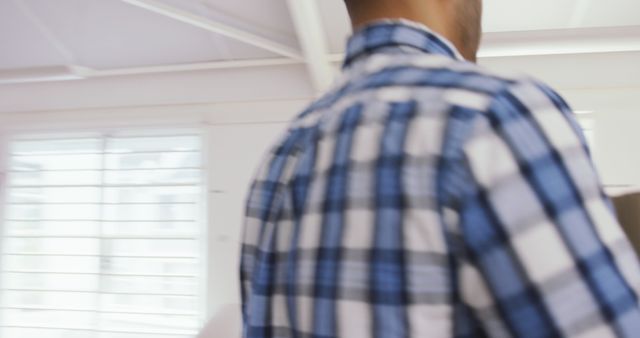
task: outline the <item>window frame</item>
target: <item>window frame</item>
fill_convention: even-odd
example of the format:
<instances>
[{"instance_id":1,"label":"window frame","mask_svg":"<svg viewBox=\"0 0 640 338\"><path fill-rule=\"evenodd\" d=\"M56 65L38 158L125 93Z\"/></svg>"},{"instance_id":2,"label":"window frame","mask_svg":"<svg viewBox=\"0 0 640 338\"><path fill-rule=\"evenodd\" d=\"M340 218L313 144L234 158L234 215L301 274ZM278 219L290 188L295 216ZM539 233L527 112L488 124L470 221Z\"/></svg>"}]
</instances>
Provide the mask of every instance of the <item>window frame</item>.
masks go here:
<instances>
[{"instance_id":1,"label":"window frame","mask_svg":"<svg viewBox=\"0 0 640 338\"><path fill-rule=\"evenodd\" d=\"M100 114L94 114L99 118L93 119L91 112L87 112L79 121L75 119L64 119L56 125L49 127L43 127L50 118L57 121L55 113L31 127L26 124L16 124L16 129L4 129L0 135L0 171L1 175L0 196L0 270L4 269L4 240L6 236L6 228L7 200L10 157L9 149L11 142L33 135L43 134L58 135L78 135L83 133L98 135L104 140L110 135L124 133L149 133L149 136L158 136L157 132L171 130L189 130L191 134L199 136L201 144L200 153L201 164L199 169L200 175L196 222L199 230L198 251L198 275L197 280L198 290L194 290L197 296L198 311L197 318L199 328L203 326L212 313L209 302L211 293L208 288L211 283L212 274L210 270L210 247L214 244L210 235L210 201L209 162L210 158L209 137L209 126L205 123L193 121L192 114L187 114L181 118L158 122L152 115L142 114L134 114L131 119L119 119L108 122L99 117ZM4 325L4 321L0 317L0 325ZM0 281L0 290L4 287ZM0 299L0 305L5 301ZM154 110L150 106L149 111Z\"/></svg>"}]
</instances>

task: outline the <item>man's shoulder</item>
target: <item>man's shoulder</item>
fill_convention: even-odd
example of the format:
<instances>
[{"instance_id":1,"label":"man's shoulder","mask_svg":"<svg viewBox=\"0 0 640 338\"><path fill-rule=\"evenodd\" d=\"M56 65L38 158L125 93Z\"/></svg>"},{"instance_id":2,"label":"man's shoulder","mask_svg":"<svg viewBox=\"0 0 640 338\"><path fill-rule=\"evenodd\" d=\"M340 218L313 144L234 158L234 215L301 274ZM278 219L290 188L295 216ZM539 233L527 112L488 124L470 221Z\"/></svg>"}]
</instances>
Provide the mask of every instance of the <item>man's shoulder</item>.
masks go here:
<instances>
[{"instance_id":1,"label":"man's shoulder","mask_svg":"<svg viewBox=\"0 0 640 338\"><path fill-rule=\"evenodd\" d=\"M345 71L345 77L350 81L359 82L363 87L364 83L371 83L376 87L407 85L407 87L422 88L427 87L449 89L466 89L472 91L484 93L488 95L495 94L516 83L530 81L530 77L521 74L491 70L475 63L432 54L405 54L401 55L376 55L363 62L352 70Z\"/></svg>"},{"instance_id":2,"label":"man's shoulder","mask_svg":"<svg viewBox=\"0 0 640 338\"><path fill-rule=\"evenodd\" d=\"M506 99L518 104L515 100L520 100L524 106L547 105L551 103L558 105L566 105L558 93L540 81L526 75L494 71L480 65L438 55L412 54L400 55L375 55L344 71L341 77L327 94L307 107L293 122L293 127L308 127L316 125L322 116L330 115L335 116L355 105L360 105L383 108L387 104L401 102L416 102L421 109L427 109L431 115L438 115L446 118L453 107L466 109L470 115L490 113L493 106L504 104Z\"/></svg>"},{"instance_id":3,"label":"man's shoulder","mask_svg":"<svg viewBox=\"0 0 640 338\"><path fill-rule=\"evenodd\" d=\"M347 98L367 97L369 102L389 99L394 100L400 98L413 99L418 101L471 97L475 97L484 101L491 101L495 98L515 88L522 87L536 87L544 88L549 94L555 93L539 81L529 76L522 74L491 70L480 65L439 55L427 54L404 54L400 55L374 55L346 70L336 84L330 93L311 107L316 108Z\"/></svg>"},{"instance_id":4,"label":"man's shoulder","mask_svg":"<svg viewBox=\"0 0 640 338\"><path fill-rule=\"evenodd\" d=\"M490 110L492 105L499 104L506 99L510 100L515 104L526 105L532 108L553 105L559 108L568 109L568 105L559 93L544 82L532 76L522 73L496 70L490 69L478 64L437 55L406 55L396 58L388 57L382 60L376 60L372 58L370 65L364 65L372 70L364 73L364 79L354 80L365 83L371 83L380 90L384 91L388 88L404 88L407 96L420 100L424 93L430 94L423 99L443 98L449 104L467 106L484 111ZM471 104L475 100L475 104Z\"/></svg>"}]
</instances>

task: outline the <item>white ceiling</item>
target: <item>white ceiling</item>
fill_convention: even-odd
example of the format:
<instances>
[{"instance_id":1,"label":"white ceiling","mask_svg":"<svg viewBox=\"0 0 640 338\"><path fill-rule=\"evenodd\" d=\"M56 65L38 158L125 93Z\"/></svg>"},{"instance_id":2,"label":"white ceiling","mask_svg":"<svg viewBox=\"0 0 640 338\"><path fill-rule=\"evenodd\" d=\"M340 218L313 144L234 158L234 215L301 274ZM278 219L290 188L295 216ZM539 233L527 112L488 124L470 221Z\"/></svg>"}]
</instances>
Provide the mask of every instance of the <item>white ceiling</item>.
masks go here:
<instances>
[{"instance_id":1,"label":"white ceiling","mask_svg":"<svg viewBox=\"0 0 640 338\"><path fill-rule=\"evenodd\" d=\"M178 20L120 0L0 0L0 70L21 70L49 66L73 65L89 68L97 75L101 72L118 74L119 70L135 68L147 72L177 69L176 65L204 65L215 68L215 63L235 67L238 60L263 60L254 64L268 65L269 61L288 62L303 62L279 54L273 50L286 49L298 51L309 61L310 46L326 44L326 48L311 48L313 53L324 54L312 59L314 64L338 60L350 28L342 0L315 0L318 10L310 15L306 7L294 9L295 4L313 0L142 0L138 1L169 6L184 20ZM485 0L485 26L486 38L482 56L500 56L553 53L572 53L638 51L640 47L640 0ZM246 35L246 39L231 38L197 26L193 23L211 23ZM305 24L313 25L313 15L319 17L324 37L307 34ZM275 47L270 50L246 43L262 40ZM524 38L532 40L534 48L527 48ZM298 31L294 19L297 14ZM220 61L235 61L229 64Z\"/></svg>"},{"instance_id":2,"label":"white ceiling","mask_svg":"<svg viewBox=\"0 0 640 338\"><path fill-rule=\"evenodd\" d=\"M522 31L556 29L583 28L631 26L640 25L640 1L636 0L504 0L484 0L485 7L484 30L488 32Z\"/></svg>"},{"instance_id":3,"label":"white ceiling","mask_svg":"<svg viewBox=\"0 0 640 338\"><path fill-rule=\"evenodd\" d=\"M0 45L3 51L0 55L0 68L23 68L50 65L73 64L98 69L133 67L236 59L274 57L271 53L201 29L116 0L0 0ZM215 14L199 1L165 1L202 15ZM261 0L252 2L260 5L280 2ZM249 0L220 2L221 3L236 3Z\"/></svg>"}]
</instances>

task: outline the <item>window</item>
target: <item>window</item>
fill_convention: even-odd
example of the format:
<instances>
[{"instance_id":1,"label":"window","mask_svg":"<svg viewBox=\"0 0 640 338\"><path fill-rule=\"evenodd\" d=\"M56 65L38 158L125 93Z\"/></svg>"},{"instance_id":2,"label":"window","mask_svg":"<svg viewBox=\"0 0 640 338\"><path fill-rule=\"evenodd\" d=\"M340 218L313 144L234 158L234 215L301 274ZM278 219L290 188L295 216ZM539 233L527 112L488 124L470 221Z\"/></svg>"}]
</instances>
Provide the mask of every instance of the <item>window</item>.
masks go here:
<instances>
[{"instance_id":1,"label":"window","mask_svg":"<svg viewBox=\"0 0 640 338\"><path fill-rule=\"evenodd\" d=\"M126 133L16 138L9 142L8 169L3 228L0 282L0 338L180 338L193 337L201 323L204 298L202 250L200 217L203 197L201 138L197 132L179 133Z\"/></svg>"}]
</instances>

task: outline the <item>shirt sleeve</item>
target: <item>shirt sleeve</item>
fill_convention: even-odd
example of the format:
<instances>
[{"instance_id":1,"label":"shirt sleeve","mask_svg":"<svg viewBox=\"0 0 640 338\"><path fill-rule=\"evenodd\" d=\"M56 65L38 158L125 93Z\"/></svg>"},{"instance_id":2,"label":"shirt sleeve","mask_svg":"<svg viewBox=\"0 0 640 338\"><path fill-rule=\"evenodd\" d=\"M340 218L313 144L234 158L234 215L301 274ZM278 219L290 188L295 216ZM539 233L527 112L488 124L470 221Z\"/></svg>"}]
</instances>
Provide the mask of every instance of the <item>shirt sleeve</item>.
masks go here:
<instances>
[{"instance_id":1,"label":"shirt sleeve","mask_svg":"<svg viewBox=\"0 0 640 338\"><path fill-rule=\"evenodd\" d=\"M638 300L640 281L640 270L637 257L618 224L592 163L583 137L570 109L560 96L542 85L529 81L512 85L493 100L489 110L475 118L472 134L465 143L461 152L467 175L466 191L456 207L460 235L465 257L460 265L459 278L461 297L490 337L637 337L640 332L640 314Z\"/></svg>"}]
</instances>

